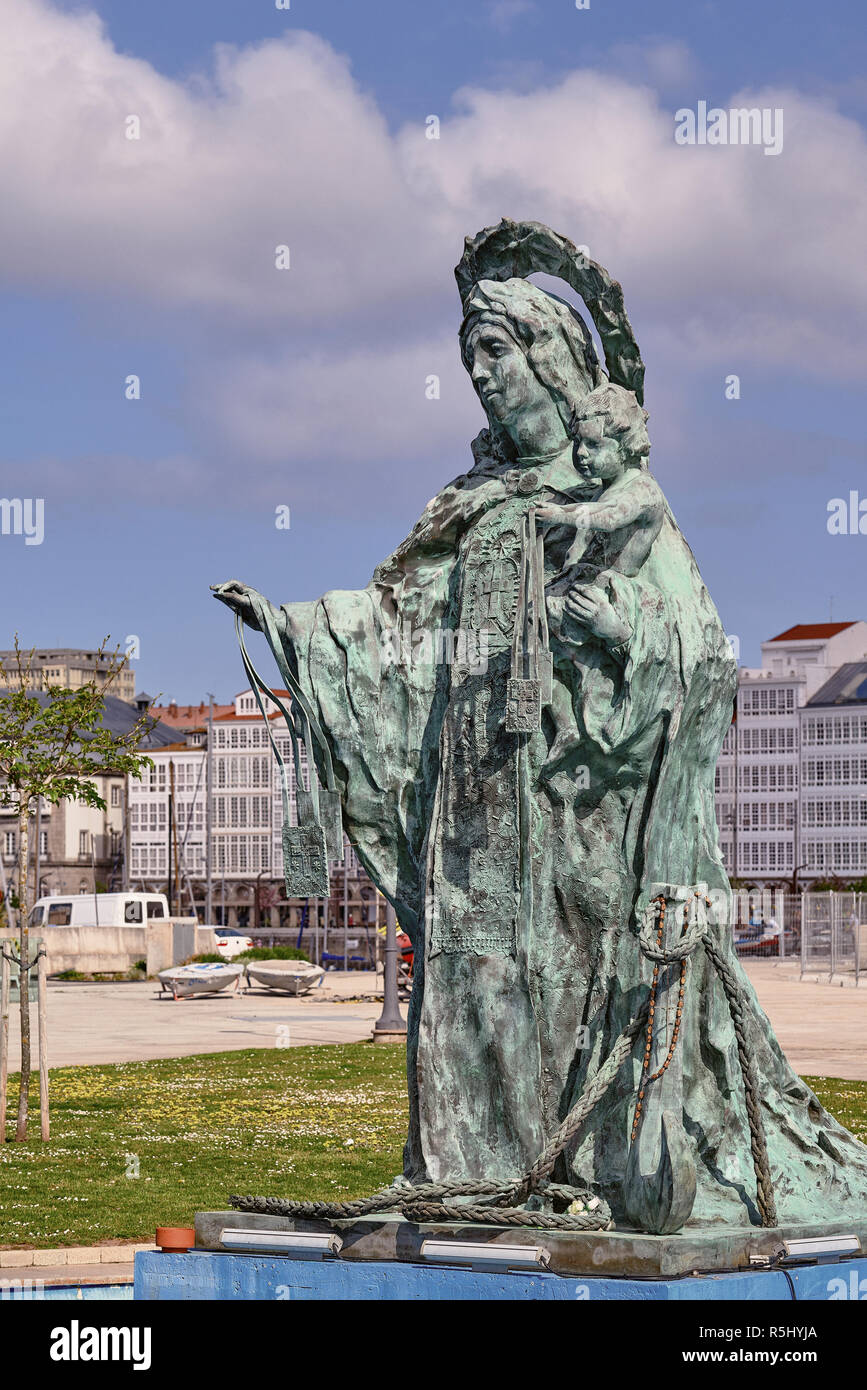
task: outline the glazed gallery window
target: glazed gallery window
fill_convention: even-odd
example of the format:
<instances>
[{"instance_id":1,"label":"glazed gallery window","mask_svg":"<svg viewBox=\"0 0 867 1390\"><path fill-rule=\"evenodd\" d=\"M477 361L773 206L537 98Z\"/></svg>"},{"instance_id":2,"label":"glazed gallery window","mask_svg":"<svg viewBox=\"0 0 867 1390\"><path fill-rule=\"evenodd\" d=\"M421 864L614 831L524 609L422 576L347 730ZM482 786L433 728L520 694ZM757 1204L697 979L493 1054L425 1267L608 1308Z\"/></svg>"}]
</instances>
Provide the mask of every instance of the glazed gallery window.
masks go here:
<instances>
[{"instance_id":1,"label":"glazed gallery window","mask_svg":"<svg viewBox=\"0 0 867 1390\"><path fill-rule=\"evenodd\" d=\"M784 728L763 727L743 730L741 737L741 748L744 753L766 753L770 754L796 751L797 745L797 730L793 727Z\"/></svg>"},{"instance_id":2,"label":"glazed gallery window","mask_svg":"<svg viewBox=\"0 0 867 1390\"><path fill-rule=\"evenodd\" d=\"M795 692L793 687L776 687L769 689L765 688L745 691L741 695L741 713L753 716L791 714L795 709Z\"/></svg>"},{"instance_id":3,"label":"glazed gallery window","mask_svg":"<svg viewBox=\"0 0 867 1390\"><path fill-rule=\"evenodd\" d=\"M740 767L738 780L740 789L749 792L773 792L792 791L797 789L797 768L795 764L758 766Z\"/></svg>"},{"instance_id":4,"label":"glazed gallery window","mask_svg":"<svg viewBox=\"0 0 867 1390\"><path fill-rule=\"evenodd\" d=\"M837 785L867 785L867 758L828 758L824 759L808 759L805 763L805 786Z\"/></svg>"},{"instance_id":5,"label":"glazed gallery window","mask_svg":"<svg viewBox=\"0 0 867 1390\"><path fill-rule=\"evenodd\" d=\"M747 830L781 830L793 828L795 819L795 802L767 802L744 803L740 809L740 820L741 828Z\"/></svg>"},{"instance_id":6,"label":"glazed gallery window","mask_svg":"<svg viewBox=\"0 0 867 1390\"><path fill-rule=\"evenodd\" d=\"M830 717L807 719L804 724L804 743L809 746L835 745L867 742L867 716L834 716Z\"/></svg>"}]
</instances>

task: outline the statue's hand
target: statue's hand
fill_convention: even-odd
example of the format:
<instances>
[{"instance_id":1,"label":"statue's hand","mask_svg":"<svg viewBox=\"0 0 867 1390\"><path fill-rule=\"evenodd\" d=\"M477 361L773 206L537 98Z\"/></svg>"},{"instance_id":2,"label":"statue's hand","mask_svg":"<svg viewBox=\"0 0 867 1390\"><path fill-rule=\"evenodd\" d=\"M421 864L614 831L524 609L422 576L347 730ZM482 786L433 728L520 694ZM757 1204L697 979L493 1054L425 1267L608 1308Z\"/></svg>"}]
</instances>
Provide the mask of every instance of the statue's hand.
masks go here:
<instances>
[{"instance_id":1,"label":"statue's hand","mask_svg":"<svg viewBox=\"0 0 867 1390\"><path fill-rule=\"evenodd\" d=\"M574 620L582 624L594 635L610 647L620 646L631 637L631 628L621 617L604 592L594 585L573 585L565 596L564 609Z\"/></svg>"},{"instance_id":2,"label":"statue's hand","mask_svg":"<svg viewBox=\"0 0 867 1390\"><path fill-rule=\"evenodd\" d=\"M267 602L256 590L236 580L231 580L224 583L210 586L215 597L239 615L246 625L256 630L261 630L258 620L255 615L254 607L251 600L255 595L263 604Z\"/></svg>"},{"instance_id":3,"label":"statue's hand","mask_svg":"<svg viewBox=\"0 0 867 1390\"><path fill-rule=\"evenodd\" d=\"M535 509L536 520L548 526L566 525L578 529L589 526L589 519L580 505L551 505L539 507Z\"/></svg>"}]
</instances>

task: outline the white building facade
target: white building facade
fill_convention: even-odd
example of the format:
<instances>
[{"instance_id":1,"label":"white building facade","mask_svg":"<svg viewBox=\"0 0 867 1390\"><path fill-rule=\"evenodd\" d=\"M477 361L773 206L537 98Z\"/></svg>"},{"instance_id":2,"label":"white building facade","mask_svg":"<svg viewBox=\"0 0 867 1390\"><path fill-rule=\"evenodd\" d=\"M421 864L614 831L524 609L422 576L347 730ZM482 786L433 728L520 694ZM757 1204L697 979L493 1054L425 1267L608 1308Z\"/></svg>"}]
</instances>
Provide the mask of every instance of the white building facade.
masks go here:
<instances>
[{"instance_id":1,"label":"white building facade","mask_svg":"<svg viewBox=\"0 0 867 1390\"><path fill-rule=\"evenodd\" d=\"M802 712L801 727L802 759L802 851L808 877L849 880L867 876L867 661L844 664L808 703Z\"/></svg>"},{"instance_id":2,"label":"white building facade","mask_svg":"<svg viewBox=\"0 0 867 1390\"><path fill-rule=\"evenodd\" d=\"M843 668L867 660L867 622L799 625L762 644L762 668L739 670L736 717L725 739L716 774L716 810L725 865L730 876L759 888L813 881L829 877L829 861L841 865L830 873L853 878L867 872L859 836L849 833L860 826L861 790L853 779L862 773L857 741L863 731L860 716L818 714L817 702ZM825 777L838 778L837 787L847 792L847 811L836 808ZM832 740L818 752L817 738ZM826 816L839 816L839 824L827 824Z\"/></svg>"},{"instance_id":3,"label":"white building facade","mask_svg":"<svg viewBox=\"0 0 867 1390\"><path fill-rule=\"evenodd\" d=\"M202 876L205 865L205 787L206 753L200 737L196 742L177 742L150 753L154 766L146 770L139 780L128 779L128 879L131 888L151 888L165 883L169 875L169 815L170 795L173 786L174 823L172 837L177 836L179 881L183 890L186 881Z\"/></svg>"},{"instance_id":4,"label":"white building facade","mask_svg":"<svg viewBox=\"0 0 867 1390\"><path fill-rule=\"evenodd\" d=\"M211 722L212 821L211 826L213 915L217 921L230 926L286 925L300 916L299 904L290 912L284 896L282 849L283 811L280 774L262 714L251 689L236 695L231 713L222 714ZM180 902L185 914L201 908L204 898L206 828L208 726L187 730L185 740L151 753L155 766L129 785L129 886L155 889L166 884L170 872L180 887ZM330 866L334 901L348 900L344 916L360 920L362 906L375 895L347 839L343 864ZM277 705L262 697L271 730L288 770L290 818L296 824L295 775L290 739ZM175 821L172 837L178 842L169 864L169 797L174 776ZM300 748L301 775L307 777L306 749Z\"/></svg>"}]
</instances>

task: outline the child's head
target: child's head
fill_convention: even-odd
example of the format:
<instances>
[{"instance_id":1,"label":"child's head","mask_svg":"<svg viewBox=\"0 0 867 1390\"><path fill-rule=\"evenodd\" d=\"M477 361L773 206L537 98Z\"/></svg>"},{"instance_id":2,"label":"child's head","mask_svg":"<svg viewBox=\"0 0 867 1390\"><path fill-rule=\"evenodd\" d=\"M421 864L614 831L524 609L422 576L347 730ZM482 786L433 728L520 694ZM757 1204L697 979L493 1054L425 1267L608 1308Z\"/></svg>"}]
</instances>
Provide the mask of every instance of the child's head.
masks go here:
<instances>
[{"instance_id":1,"label":"child's head","mask_svg":"<svg viewBox=\"0 0 867 1390\"><path fill-rule=\"evenodd\" d=\"M604 482L611 482L629 468L646 467L650 446L646 425L647 413L641 408L631 390L606 382L586 396L571 417L570 432L574 440L573 457L577 470L586 478L597 478Z\"/></svg>"}]
</instances>

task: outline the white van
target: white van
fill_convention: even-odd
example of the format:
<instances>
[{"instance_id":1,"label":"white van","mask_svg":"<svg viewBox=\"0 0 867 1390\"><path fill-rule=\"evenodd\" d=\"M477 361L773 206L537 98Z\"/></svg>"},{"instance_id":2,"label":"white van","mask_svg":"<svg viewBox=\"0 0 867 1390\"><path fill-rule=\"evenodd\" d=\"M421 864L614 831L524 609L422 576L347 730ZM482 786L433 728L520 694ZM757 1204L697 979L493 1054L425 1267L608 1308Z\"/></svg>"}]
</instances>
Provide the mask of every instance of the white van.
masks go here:
<instances>
[{"instance_id":1,"label":"white van","mask_svg":"<svg viewBox=\"0 0 867 1390\"><path fill-rule=\"evenodd\" d=\"M168 900L165 895L136 892L52 896L40 898L31 911L29 922L30 928L74 926L144 926L148 920L169 918Z\"/></svg>"}]
</instances>

